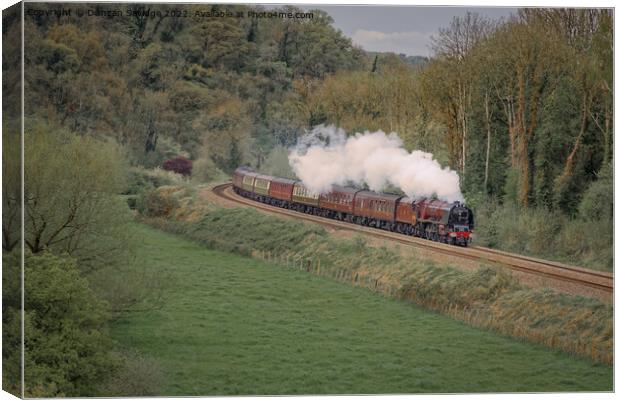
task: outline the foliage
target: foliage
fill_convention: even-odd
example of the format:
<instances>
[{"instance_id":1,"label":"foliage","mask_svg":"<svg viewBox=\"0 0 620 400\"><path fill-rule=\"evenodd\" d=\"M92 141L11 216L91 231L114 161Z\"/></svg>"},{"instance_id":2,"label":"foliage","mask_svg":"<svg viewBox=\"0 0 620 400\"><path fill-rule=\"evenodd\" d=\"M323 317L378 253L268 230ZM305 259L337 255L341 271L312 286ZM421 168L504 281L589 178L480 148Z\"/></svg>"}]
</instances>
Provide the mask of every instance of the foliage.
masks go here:
<instances>
[{"instance_id":1,"label":"foliage","mask_svg":"<svg viewBox=\"0 0 620 400\"><path fill-rule=\"evenodd\" d=\"M22 195L21 152L15 150L21 148L21 136L15 131L9 130L5 124L2 140L3 141L2 160L2 177L3 181L2 190L2 196L3 200L2 209L2 229L3 239L2 243L4 251L11 251L15 248L20 246L21 234Z\"/></svg>"},{"instance_id":2,"label":"foliage","mask_svg":"<svg viewBox=\"0 0 620 400\"><path fill-rule=\"evenodd\" d=\"M282 146L275 146L267 156L264 162L261 166L260 172L274 176L289 178L295 178L295 175L289 163L288 157L289 151L288 149Z\"/></svg>"},{"instance_id":3,"label":"foliage","mask_svg":"<svg viewBox=\"0 0 620 400\"><path fill-rule=\"evenodd\" d=\"M141 355L132 350L126 350L121 354L117 355L121 361L123 366L117 370L114 374L99 391L99 396L114 397L118 397L123 396L128 397L151 396L161 395L163 390L162 386L164 375L160 363L152 358Z\"/></svg>"},{"instance_id":4,"label":"foliage","mask_svg":"<svg viewBox=\"0 0 620 400\"><path fill-rule=\"evenodd\" d=\"M476 221L475 241L477 245L500 249L511 252L524 254L604 271L613 271L613 227L611 218L591 218L599 212L610 212L610 203L598 203L591 209L591 196L586 196L582 207L586 214L579 217L569 217L559 212L543 208L519 207L512 204L501 204L492 201L482 204L475 208ZM608 187L603 189L597 180L589 192L593 196L611 192ZM591 234L596 229L597 235Z\"/></svg>"},{"instance_id":5,"label":"foliage","mask_svg":"<svg viewBox=\"0 0 620 400\"><path fill-rule=\"evenodd\" d=\"M204 183L224 178L225 174L216 166L214 161L210 157L206 157L197 159L193 164L193 168L192 179L200 183Z\"/></svg>"},{"instance_id":6,"label":"foliage","mask_svg":"<svg viewBox=\"0 0 620 400\"><path fill-rule=\"evenodd\" d=\"M193 166L192 161L184 157L177 157L177 158L166 160L163 165L163 169L168 171L172 171L181 175L186 176L191 175Z\"/></svg>"},{"instance_id":7,"label":"foliage","mask_svg":"<svg viewBox=\"0 0 620 400\"><path fill-rule=\"evenodd\" d=\"M125 184L123 158L117 146L88 137L76 136L48 125L39 124L27 129L24 139L24 144L28 151L24 166L25 176L24 199L25 227L25 244L31 252L38 253L48 249L54 252L71 254L80 260L80 267L94 267L102 262L110 260L110 251L121 257L126 244L123 232L127 217L127 208L117 196ZM8 218L3 221L4 249L8 251L15 242L14 235L19 234L14 229L14 225ZM17 204L11 194L16 193L21 182L13 179L6 182L6 192L11 200L7 208L7 215L14 215ZM9 157L4 160L4 167L11 172L19 169L19 160Z\"/></svg>"},{"instance_id":8,"label":"foliage","mask_svg":"<svg viewBox=\"0 0 620 400\"><path fill-rule=\"evenodd\" d=\"M447 127L451 164L459 169L467 192L479 192L500 196L521 206L530 205L555 209L574 216L581 196L610 158L609 145L611 141L609 76L608 72L610 40L609 22L611 15L608 10L522 9L517 16L503 23L494 24L475 15L455 18L449 28L442 31L437 41L436 56L422 72L424 82L422 100L423 104L436 104L431 110L434 119L442 121Z\"/></svg>"},{"instance_id":9,"label":"foliage","mask_svg":"<svg viewBox=\"0 0 620 400\"><path fill-rule=\"evenodd\" d=\"M132 160L145 168L161 167L165 160L179 156L194 159L201 144L206 142L211 151L209 156L219 169L230 172L241 162L260 162L259 155L251 152L251 141L268 142L292 124L298 128L295 114L279 112L280 105L299 101L290 91L294 81L320 79L339 70L360 68L364 63L363 52L333 26L333 20L322 11L314 10L314 18L299 19L230 18L206 17L221 12L244 13L266 11L262 6L204 4L183 6L191 17L125 17L112 21L105 19L71 19L60 25L45 17L28 18L24 28L27 43L25 64L28 95L26 101L27 117L36 119L51 118L75 133L112 138L130 150ZM172 10L166 5L155 5L149 11L164 14ZM285 6L276 10L295 13L304 11L295 7ZM19 73L19 62L10 63L12 73ZM57 10L59 5L42 5L48 11ZM98 11L112 10L109 5L100 5ZM132 6L124 4L121 8L125 14ZM280 115L273 119L270 115L275 108Z\"/></svg>"},{"instance_id":10,"label":"foliage","mask_svg":"<svg viewBox=\"0 0 620 400\"><path fill-rule=\"evenodd\" d=\"M173 187L165 186L160 190L152 190L147 192L143 192L140 198L139 197L137 207L138 211L144 215L152 217L164 217L169 216L176 207L178 207L178 197L169 194L173 194L178 190Z\"/></svg>"},{"instance_id":11,"label":"foliage","mask_svg":"<svg viewBox=\"0 0 620 400\"><path fill-rule=\"evenodd\" d=\"M112 368L116 368L116 360L109 353L111 341L106 333L107 325L106 305L96 297L79 271L74 260L54 256L46 251L35 255L28 253L25 257L24 274L25 278L24 289L26 294L24 306L25 316L25 395L32 397L85 396L95 393L97 386ZM13 343L21 337L19 319L21 307L19 300L20 280L14 278L19 276L20 266L18 255L14 252L3 256L5 268L10 269L3 276L3 335L6 344ZM15 361L19 366L20 346L3 346L4 359ZM20 370L7 368L5 374L18 374ZM19 377L9 377L9 381L17 381Z\"/></svg>"},{"instance_id":12,"label":"foliage","mask_svg":"<svg viewBox=\"0 0 620 400\"><path fill-rule=\"evenodd\" d=\"M125 190L124 194L138 194L161 186L176 185L181 185L184 181L182 176L172 171L167 171L159 168L151 169L146 169L142 167L131 167L129 169L127 189Z\"/></svg>"},{"instance_id":13,"label":"foliage","mask_svg":"<svg viewBox=\"0 0 620 400\"><path fill-rule=\"evenodd\" d=\"M433 38L433 57L424 60L395 54L363 52L333 26L332 17L317 9L309 19L197 18L120 18L114 21L72 19L58 25L50 18L30 18L23 27L26 38L26 118L51 121L74 134L117 141L137 167L161 168L165 160L182 156L199 162L197 181L208 182L244 163L260 170L286 172L282 148L291 147L304 130L320 123L333 123L350 131L379 130L399 132L407 148L432 152L438 161L457 170L465 197L557 211L571 218L577 216L585 194L611 160L613 144L612 59L613 17L607 9L537 9L521 9L512 19L495 21L471 12L455 18ZM187 5L187 13L265 11L262 6L230 5ZM7 57L5 76L19 76L19 57ZM7 19L7 32L16 32L15 20ZM297 7L281 6L277 11L302 12ZM171 11L168 5L156 5L150 10ZM58 9L59 5L42 5L45 10ZM15 111L15 106L6 101L5 110ZM6 86L12 93L18 93L17 86ZM112 6L100 5L102 12Z\"/></svg>"},{"instance_id":14,"label":"foliage","mask_svg":"<svg viewBox=\"0 0 620 400\"><path fill-rule=\"evenodd\" d=\"M579 205L578 212L579 217L585 222L592 221L611 222L613 219L613 168L611 162L601 170L597 180L590 184L585 192Z\"/></svg>"}]
</instances>

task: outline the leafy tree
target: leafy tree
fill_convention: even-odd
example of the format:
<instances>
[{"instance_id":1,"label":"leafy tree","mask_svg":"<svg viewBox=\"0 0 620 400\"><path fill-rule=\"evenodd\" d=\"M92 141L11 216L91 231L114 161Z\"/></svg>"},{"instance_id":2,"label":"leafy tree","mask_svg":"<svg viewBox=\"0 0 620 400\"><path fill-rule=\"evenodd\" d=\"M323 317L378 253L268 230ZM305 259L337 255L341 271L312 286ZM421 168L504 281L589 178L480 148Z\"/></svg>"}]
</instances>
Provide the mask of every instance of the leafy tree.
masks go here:
<instances>
[{"instance_id":1,"label":"leafy tree","mask_svg":"<svg viewBox=\"0 0 620 400\"><path fill-rule=\"evenodd\" d=\"M190 40L191 51L188 55L188 60L199 64L205 68L213 68L228 69L239 72L248 62L248 57L254 45L253 43L248 42L246 33L238 24L234 18L213 18L194 26L184 34L184 38Z\"/></svg>"},{"instance_id":2,"label":"leafy tree","mask_svg":"<svg viewBox=\"0 0 620 400\"><path fill-rule=\"evenodd\" d=\"M33 253L39 253L47 249L60 253L66 253L79 258L83 267L93 267L99 263L110 261L110 252L114 251L122 258L125 247L123 230L127 220L127 208L116 195L122 191L124 184L124 163L119 149L114 144L101 142L92 138L75 136L63 130L46 125L40 124L27 129L24 139L27 155L25 162L24 212L25 216L25 245ZM3 219L4 249L9 251L15 244L17 233L10 218ZM9 194L5 211L9 215L14 215L16 204L12 193L16 193L21 182L11 178L5 185L5 193ZM12 172L19 169L19 159L14 157L4 159L4 168Z\"/></svg>"}]
</instances>

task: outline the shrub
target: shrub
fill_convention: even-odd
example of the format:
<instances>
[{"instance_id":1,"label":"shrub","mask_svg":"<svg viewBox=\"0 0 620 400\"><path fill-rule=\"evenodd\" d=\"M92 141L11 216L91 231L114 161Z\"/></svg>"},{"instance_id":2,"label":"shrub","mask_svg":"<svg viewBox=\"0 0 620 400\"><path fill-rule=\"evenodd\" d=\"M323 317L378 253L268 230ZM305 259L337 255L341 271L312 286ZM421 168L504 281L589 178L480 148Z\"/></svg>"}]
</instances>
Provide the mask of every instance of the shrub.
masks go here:
<instances>
[{"instance_id":1,"label":"shrub","mask_svg":"<svg viewBox=\"0 0 620 400\"><path fill-rule=\"evenodd\" d=\"M143 396L154 396L160 394L162 384L164 375L161 367L157 361L134 352L130 352L118 356L123 364L103 387L101 390L101 396L111 397L128 396L132 397Z\"/></svg>"},{"instance_id":2,"label":"shrub","mask_svg":"<svg viewBox=\"0 0 620 400\"><path fill-rule=\"evenodd\" d=\"M212 181L223 178L225 176L224 172L219 169L216 165L214 161L209 157L200 158L194 162L192 172L192 178L196 181L204 183Z\"/></svg>"},{"instance_id":3,"label":"shrub","mask_svg":"<svg viewBox=\"0 0 620 400\"><path fill-rule=\"evenodd\" d=\"M107 333L107 315L104 302L97 299L85 279L81 277L74 260L44 252L36 255L26 254L24 269L26 298L24 306L25 318L25 396L30 397L91 396L98 385L117 364L109 351L112 342ZM10 269L3 274L3 336L4 344L12 343L20 339L20 304L11 300L19 298L19 278L20 268L19 255L15 252L3 255L4 267ZM3 346L3 360L16 360L19 366L20 346ZM17 382L20 376L10 376L19 372L19 368L6 368L3 372L4 378L11 382Z\"/></svg>"},{"instance_id":4,"label":"shrub","mask_svg":"<svg viewBox=\"0 0 620 400\"><path fill-rule=\"evenodd\" d=\"M162 186L180 185L185 183L183 176L173 171L164 170L160 168L148 169L138 166L129 168L128 180L128 184L127 188L123 194L130 195L139 195L143 193Z\"/></svg>"},{"instance_id":5,"label":"shrub","mask_svg":"<svg viewBox=\"0 0 620 400\"><path fill-rule=\"evenodd\" d=\"M174 192L182 189L169 186L160 188L143 193L137 200L137 210L143 215L151 217L169 217L173 210L177 208L179 203L178 198L174 196Z\"/></svg>"},{"instance_id":6,"label":"shrub","mask_svg":"<svg viewBox=\"0 0 620 400\"><path fill-rule=\"evenodd\" d=\"M611 221L613 218L613 172L611 163L602 169L598 176L598 179L592 183L584 193L583 197L579 205L579 217L585 221Z\"/></svg>"},{"instance_id":7,"label":"shrub","mask_svg":"<svg viewBox=\"0 0 620 400\"><path fill-rule=\"evenodd\" d=\"M608 190L602 190L597 180L586 193L579 213L589 217L571 218L557 211L552 211L542 208L521 208L509 203L501 205L492 201L473 210L476 217L475 244L544 258L595 269L612 271L613 261L613 227L611 218L595 219L588 218L611 213L609 200L594 201L607 195ZM596 230L596 235L591 234Z\"/></svg>"},{"instance_id":8,"label":"shrub","mask_svg":"<svg viewBox=\"0 0 620 400\"><path fill-rule=\"evenodd\" d=\"M164 162L163 167L164 170L171 171L182 175L187 176L191 175L192 171L192 161L184 157L175 157L177 158L170 159Z\"/></svg>"}]
</instances>

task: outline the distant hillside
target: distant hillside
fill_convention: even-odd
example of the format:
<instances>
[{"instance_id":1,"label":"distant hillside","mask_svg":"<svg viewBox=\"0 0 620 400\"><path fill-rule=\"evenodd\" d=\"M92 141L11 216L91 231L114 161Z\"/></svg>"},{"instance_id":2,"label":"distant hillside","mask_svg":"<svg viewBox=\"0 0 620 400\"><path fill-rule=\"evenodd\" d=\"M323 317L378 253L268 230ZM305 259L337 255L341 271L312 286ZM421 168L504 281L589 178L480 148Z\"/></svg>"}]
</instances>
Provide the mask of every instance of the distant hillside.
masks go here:
<instances>
[{"instance_id":1,"label":"distant hillside","mask_svg":"<svg viewBox=\"0 0 620 400\"><path fill-rule=\"evenodd\" d=\"M378 56L378 60L385 59L392 59L397 58L405 63L414 67L419 68L424 67L430 60L428 57L416 55L411 56L401 53L397 54L392 52L378 52L366 51L371 63Z\"/></svg>"}]
</instances>

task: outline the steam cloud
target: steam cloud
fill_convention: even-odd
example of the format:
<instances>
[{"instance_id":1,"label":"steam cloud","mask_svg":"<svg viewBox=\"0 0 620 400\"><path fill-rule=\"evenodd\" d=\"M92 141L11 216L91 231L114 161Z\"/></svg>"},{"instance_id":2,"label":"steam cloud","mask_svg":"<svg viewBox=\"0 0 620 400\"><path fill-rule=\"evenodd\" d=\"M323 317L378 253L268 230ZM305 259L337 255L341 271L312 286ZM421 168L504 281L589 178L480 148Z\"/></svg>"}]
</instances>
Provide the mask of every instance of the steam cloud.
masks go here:
<instances>
[{"instance_id":1,"label":"steam cloud","mask_svg":"<svg viewBox=\"0 0 620 400\"><path fill-rule=\"evenodd\" d=\"M325 193L331 190L332 185L344 185L350 182L358 185L366 183L371 190L381 191L388 183L398 187L408 196L414 198L436 196L440 199L448 201L464 201L460 190L458 174L447 167L443 168L434 158L432 154L416 150L409 153L402 147L403 143L396 133L386 134L382 131L360 133L347 137L344 131L333 126L320 125L302 137L295 148L289 152L289 162L295 173L307 188L314 193Z\"/></svg>"}]
</instances>

